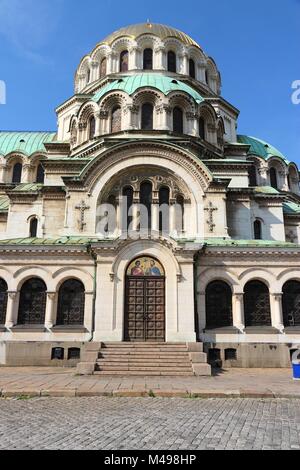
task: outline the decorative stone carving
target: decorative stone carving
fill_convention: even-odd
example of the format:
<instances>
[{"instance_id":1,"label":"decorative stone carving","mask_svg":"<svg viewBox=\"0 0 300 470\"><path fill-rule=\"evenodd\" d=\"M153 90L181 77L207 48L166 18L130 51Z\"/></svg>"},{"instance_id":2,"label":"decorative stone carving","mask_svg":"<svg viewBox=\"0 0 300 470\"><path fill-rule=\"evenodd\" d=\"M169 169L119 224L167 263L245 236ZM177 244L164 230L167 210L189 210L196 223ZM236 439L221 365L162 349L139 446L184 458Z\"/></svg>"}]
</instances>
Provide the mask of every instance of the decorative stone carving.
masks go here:
<instances>
[{"instance_id":1,"label":"decorative stone carving","mask_svg":"<svg viewBox=\"0 0 300 470\"><path fill-rule=\"evenodd\" d=\"M204 210L208 212L209 216L209 218L207 221L207 223L209 227L209 230L212 234L214 231L215 226L214 222L214 218L213 216L214 212L218 210L218 208L213 206L212 202L209 202L208 207L207 206Z\"/></svg>"},{"instance_id":2,"label":"decorative stone carving","mask_svg":"<svg viewBox=\"0 0 300 470\"><path fill-rule=\"evenodd\" d=\"M80 231L84 231L85 225L86 227L85 218L85 211L90 209L90 207L86 205L85 201L82 200L82 201L79 206L78 204L75 208L78 210L80 210L80 222L79 220L80 227Z\"/></svg>"}]
</instances>

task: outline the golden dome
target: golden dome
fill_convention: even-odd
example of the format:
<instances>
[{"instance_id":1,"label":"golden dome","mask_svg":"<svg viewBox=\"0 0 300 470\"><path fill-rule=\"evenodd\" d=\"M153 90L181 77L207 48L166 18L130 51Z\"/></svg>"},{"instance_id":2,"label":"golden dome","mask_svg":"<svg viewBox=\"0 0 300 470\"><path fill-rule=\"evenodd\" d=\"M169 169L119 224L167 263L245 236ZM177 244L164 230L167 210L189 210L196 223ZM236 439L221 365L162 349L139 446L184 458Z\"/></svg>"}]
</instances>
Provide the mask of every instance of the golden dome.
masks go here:
<instances>
[{"instance_id":1,"label":"golden dome","mask_svg":"<svg viewBox=\"0 0 300 470\"><path fill-rule=\"evenodd\" d=\"M184 33L174 28L161 24L145 23L126 26L106 37L103 42L110 45L118 38L124 36L128 36L135 39L142 35L147 34L152 34L158 37L163 40L167 38L175 38L184 43L185 45L192 46L200 47L191 37Z\"/></svg>"}]
</instances>

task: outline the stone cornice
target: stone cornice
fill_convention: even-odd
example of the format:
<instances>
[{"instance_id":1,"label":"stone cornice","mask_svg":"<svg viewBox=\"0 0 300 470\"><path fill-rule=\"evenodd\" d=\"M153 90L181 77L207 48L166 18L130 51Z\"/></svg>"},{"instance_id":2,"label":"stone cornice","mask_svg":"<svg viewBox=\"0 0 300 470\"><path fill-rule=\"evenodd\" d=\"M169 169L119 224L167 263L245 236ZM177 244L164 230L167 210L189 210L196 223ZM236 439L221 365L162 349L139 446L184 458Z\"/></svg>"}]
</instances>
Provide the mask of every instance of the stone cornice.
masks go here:
<instances>
[{"instance_id":1,"label":"stone cornice","mask_svg":"<svg viewBox=\"0 0 300 470\"><path fill-rule=\"evenodd\" d=\"M300 257L300 246L296 245L295 244L295 248L291 247L233 247L235 248L229 246L225 247L220 247L206 246L203 253L203 256L208 257L222 257L226 256L227 258L248 257L252 258L266 256L266 257L275 256L286 257L290 258L295 256Z\"/></svg>"},{"instance_id":2,"label":"stone cornice","mask_svg":"<svg viewBox=\"0 0 300 470\"><path fill-rule=\"evenodd\" d=\"M49 143L45 143L44 145L47 151L48 156L51 155L56 155L56 154L60 155L64 155L68 156L70 153L70 143L66 142L53 142Z\"/></svg>"},{"instance_id":3,"label":"stone cornice","mask_svg":"<svg viewBox=\"0 0 300 470\"><path fill-rule=\"evenodd\" d=\"M91 94L75 94L75 95L63 103L63 104L56 108L56 113L58 113L58 114L67 109L73 105L77 103L83 103L86 101L87 101L92 98L93 95Z\"/></svg>"}]
</instances>

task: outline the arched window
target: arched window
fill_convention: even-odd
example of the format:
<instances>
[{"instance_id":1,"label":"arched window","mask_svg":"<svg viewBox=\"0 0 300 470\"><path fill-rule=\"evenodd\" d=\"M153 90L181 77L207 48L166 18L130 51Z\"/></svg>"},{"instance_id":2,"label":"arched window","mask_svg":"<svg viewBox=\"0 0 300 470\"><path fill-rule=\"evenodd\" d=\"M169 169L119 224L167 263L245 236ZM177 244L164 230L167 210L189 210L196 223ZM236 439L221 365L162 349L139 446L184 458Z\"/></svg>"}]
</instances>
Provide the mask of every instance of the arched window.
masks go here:
<instances>
[{"instance_id":1,"label":"arched window","mask_svg":"<svg viewBox=\"0 0 300 470\"><path fill-rule=\"evenodd\" d=\"M43 184L44 184L45 176L45 171L42 165L43 164L39 164L37 170L36 183Z\"/></svg>"},{"instance_id":2,"label":"arched window","mask_svg":"<svg viewBox=\"0 0 300 470\"><path fill-rule=\"evenodd\" d=\"M107 72L107 60L108 59L104 58L101 60L100 67L100 78L102 78L106 76Z\"/></svg>"},{"instance_id":3,"label":"arched window","mask_svg":"<svg viewBox=\"0 0 300 470\"><path fill-rule=\"evenodd\" d=\"M123 190L123 206L122 204L123 210L123 215L122 213L123 221L123 228L125 225L128 231L130 227L132 222L132 215L130 215L133 204L133 188L129 186L130 187L125 187Z\"/></svg>"},{"instance_id":4,"label":"arched window","mask_svg":"<svg viewBox=\"0 0 300 470\"><path fill-rule=\"evenodd\" d=\"M144 50L143 57L143 69L146 70L152 70L153 68L153 50L149 48L148 48Z\"/></svg>"},{"instance_id":5,"label":"arched window","mask_svg":"<svg viewBox=\"0 0 300 470\"><path fill-rule=\"evenodd\" d=\"M120 55L120 72L126 72L128 71L129 59L129 54L127 50L123 51L122 51Z\"/></svg>"},{"instance_id":6,"label":"arched window","mask_svg":"<svg viewBox=\"0 0 300 470\"><path fill-rule=\"evenodd\" d=\"M169 51L167 56L168 64L168 71L171 72L176 73L177 71L177 60L176 55L173 51Z\"/></svg>"},{"instance_id":7,"label":"arched window","mask_svg":"<svg viewBox=\"0 0 300 470\"><path fill-rule=\"evenodd\" d=\"M189 73L190 77L195 79L196 75L195 61L192 59L190 59L189 62Z\"/></svg>"},{"instance_id":8,"label":"arched window","mask_svg":"<svg viewBox=\"0 0 300 470\"><path fill-rule=\"evenodd\" d=\"M149 103L145 103L142 107L142 113L141 126L142 130L153 130L153 105Z\"/></svg>"},{"instance_id":9,"label":"arched window","mask_svg":"<svg viewBox=\"0 0 300 470\"><path fill-rule=\"evenodd\" d=\"M111 133L116 133L121 131L121 119L122 115L121 108L120 106L117 106L113 108L111 118Z\"/></svg>"},{"instance_id":10,"label":"arched window","mask_svg":"<svg viewBox=\"0 0 300 470\"><path fill-rule=\"evenodd\" d=\"M175 107L173 111L173 131L177 133L183 134L183 112L181 108L177 107Z\"/></svg>"},{"instance_id":11,"label":"arched window","mask_svg":"<svg viewBox=\"0 0 300 470\"><path fill-rule=\"evenodd\" d=\"M182 233L185 229L184 222L185 211L184 204L184 198L182 195L178 195L176 199L176 229L178 234Z\"/></svg>"},{"instance_id":12,"label":"arched window","mask_svg":"<svg viewBox=\"0 0 300 470\"><path fill-rule=\"evenodd\" d=\"M278 189L278 185L277 170L273 167L271 167L270 170L270 182L271 186L275 189Z\"/></svg>"},{"instance_id":13,"label":"arched window","mask_svg":"<svg viewBox=\"0 0 300 470\"><path fill-rule=\"evenodd\" d=\"M206 140L206 135L205 124L205 120L201 117L199 120L199 135L201 139Z\"/></svg>"},{"instance_id":14,"label":"arched window","mask_svg":"<svg viewBox=\"0 0 300 470\"><path fill-rule=\"evenodd\" d=\"M207 69L205 72L205 76L206 84L209 85L209 74Z\"/></svg>"},{"instance_id":15,"label":"arched window","mask_svg":"<svg viewBox=\"0 0 300 470\"><path fill-rule=\"evenodd\" d=\"M257 240L261 240L262 238L262 224L260 220L255 220L254 225L254 239Z\"/></svg>"},{"instance_id":16,"label":"arched window","mask_svg":"<svg viewBox=\"0 0 300 470\"><path fill-rule=\"evenodd\" d=\"M20 296L18 316L18 325L44 325L45 321L46 301L46 295L47 288L45 283L41 279L37 278L32 278L24 283L21 289Z\"/></svg>"},{"instance_id":17,"label":"arched window","mask_svg":"<svg viewBox=\"0 0 300 470\"><path fill-rule=\"evenodd\" d=\"M20 163L16 163L13 168L13 170L12 183L16 184L21 183L22 173L22 164Z\"/></svg>"},{"instance_id":18,"label":"arched window","mask_svg":"<svg viewBox=\"0 0 300 470\"><path fill-rule=\"evenodd\" d=\"M214 281L207 286L206 291L206 328L209 329L219 328L232 326L233 322L232 311L232 292L230 286L226 283L222 281Z\"/></svg>"},{"instance_id":19,"label":"arched window","mask_svg":"<svg viewBox=\"0 0 300 470\"><path fill-rule=\"evenodd\" d=\"M8 287L6 282L2 279L0 279L0 325L5 325L6 321L7 304L8 294Z\"/></svg>"},{"instance_id":20,"label":"arched window","mask_svg":"<svg viewBox=\"0 0 300 470\"><path fill-rule=\"evenodd\" d=\"M270 298L269 291L268 287L262 282L258 281L251 281L246 284L244 291L244 301L245 323L245 327L260 326L271 326Z\"/></svg>"},{"instance_id":21,"label":"arched window","mask_svg":"<svg viewBox=\"0 0 300 470\"><path fill-rule=\"evenodd\" d=\"M95 135L96 127L96 122L94 117L92 116L89 121L89 138L90 140L94 139Z\"/></svg>"},{"instance_id":22,"label":"arched window","mask_svg":"<svg viewBox=\"0 0 300 470\"><path fill-rule=\"evenodd\" d=\"M170 189L167 187L161 187L159 191L159 231L166 234L167 235L169 235L170 230L169 221L169 216L170 194Z\"/></svg>"},{"instance_id":23,"label":"arched window","mask_svg":"<svg viewBox=\"0 0 300 470\"><path fill-rule=\"evenodd\" d=\"M145 182L141 184L140 191L140 202L143 207L140 212L141 214L140 226L140 230L147 230L151 229L152 204L152 183L148 182Z\"/></svg>"},{"instance_id":24,"label":"arched window","mask_svg":"<svg viewBox=\"0 0 300 470\"><path fill-rule=\"evenodd\" d=\"M83 284L81 281L74 279L70 279L63 283L59 290L58 302L57 323L56 321L57 326L82 326L84 323L85 297L85 289Z\"/></svg>"},{"instance_id":25,"label":"arched window","mask_svg":"<svg viewBox=\"0 0 300 470\"><path fill-rule=\"evenodd\" d=\"M37 236L38 223L38 219L36 218L32 218L30 222L30 232L29 234L30 238L36 238Z\"/></svg>"},{"instance_id":26,"label":"arched window","mask_svg":"<svg viewBox=\"0 0 300 470\"><path fill-rule=\"evenodd\" d=\"M256 187L257 185L257 173L255 165L251 165L249 168L248 172L249 180L249 186L252 187Z\"/></svg>"},{"instance_id":27,"label":"arched window","mask_svg":"<svg viewBox=\"0 0 300 470\"><path fill-rule=\"evenodd\" d=\"M300 282L291 280L287 282L283 287L283 296L282 300L283 308L283 314L284 326L287 327L300 326Z\"/></svg>"}]
</instances>

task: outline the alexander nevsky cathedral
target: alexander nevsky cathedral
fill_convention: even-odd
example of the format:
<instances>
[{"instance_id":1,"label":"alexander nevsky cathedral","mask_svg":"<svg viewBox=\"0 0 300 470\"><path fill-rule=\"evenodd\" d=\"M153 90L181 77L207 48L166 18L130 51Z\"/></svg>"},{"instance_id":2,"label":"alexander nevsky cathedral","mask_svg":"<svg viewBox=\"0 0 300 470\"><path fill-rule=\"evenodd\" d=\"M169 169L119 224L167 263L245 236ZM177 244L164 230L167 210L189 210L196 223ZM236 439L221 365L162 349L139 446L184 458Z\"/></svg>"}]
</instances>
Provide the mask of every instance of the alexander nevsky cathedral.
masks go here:
<instances>
[{"instance_id":1,"label":"alexander nevsky cathedral","mask_svg":"<svg viewBox=\"0 0 300 470\"><path fill-rule=\"evenodd\" d=\"M125 27L107 37L82 59L75 74L75 93L56 109L58 126L57 132L0 132L0 365L77 365L80 374L209 375L213 364L226 367L288 367L292 354L300 342L300 203L298 166L261 137L253 137L237 134L239 110L221 95L221 75L214 60L187 34L165 25L146 23Z\"/></svg>"}]
</instances>

